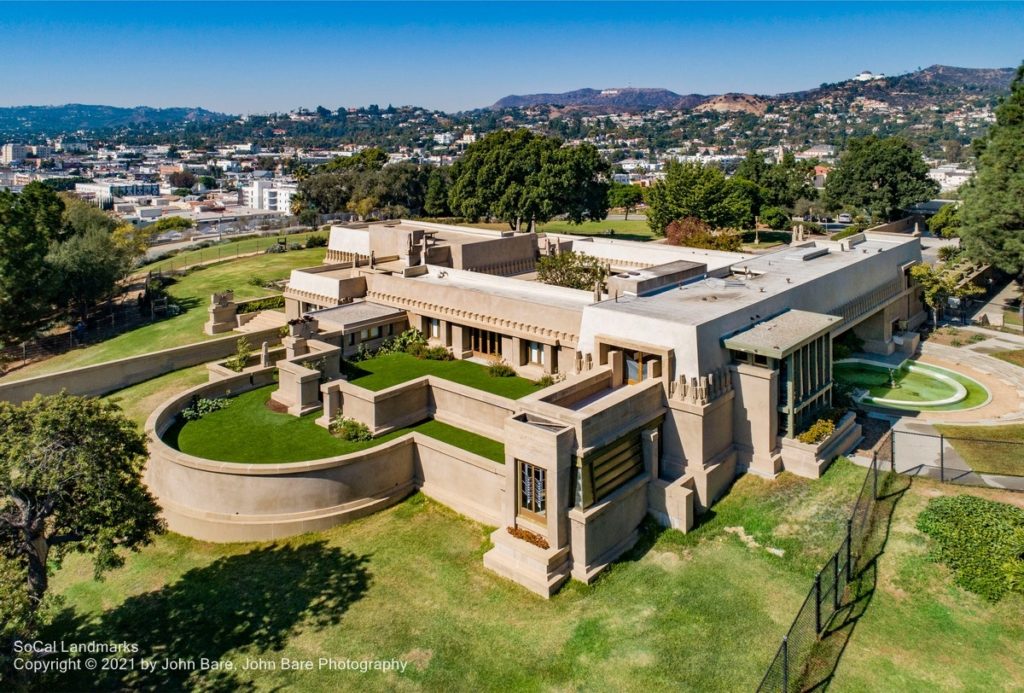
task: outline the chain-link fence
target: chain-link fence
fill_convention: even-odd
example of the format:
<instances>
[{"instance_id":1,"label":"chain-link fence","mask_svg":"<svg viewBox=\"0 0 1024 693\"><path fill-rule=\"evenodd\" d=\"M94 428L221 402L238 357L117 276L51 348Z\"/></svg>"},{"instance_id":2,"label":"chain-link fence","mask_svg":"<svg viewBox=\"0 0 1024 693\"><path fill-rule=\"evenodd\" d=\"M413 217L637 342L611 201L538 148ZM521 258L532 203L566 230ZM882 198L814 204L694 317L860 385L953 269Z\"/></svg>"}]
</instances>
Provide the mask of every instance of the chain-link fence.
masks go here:
<instances>
[{"instance_id":1,"label":"chain-link fence","mask_svg":"<svg viewBox=\"0 0 1024 693\"><path fill-rule=\"evenodd\" d=\"M925 477L948 483L977 486L1024 489L1024 440L999 440L968 436L969 429L961 428L956 435L927 431L895 429L888 432L878 445L878 456L883 468L905 475Z\"/></svg>"},{"instance_id":2,"label":"chain-link fence","mask_svg":"<svg viewBox=\"0 0 1024 693\"><path fill-rule=\"evenodd\" d=\"M867 471L854 508L847 522L846 532L839 546L817 574L809 592L757 690L787 692L804 690L815 649L835 616L849 601L850 586L873 553L872 539L878 514L875 510L889 474L880 470L884 467L875 456Z\"/></svg>"}]
</instances>

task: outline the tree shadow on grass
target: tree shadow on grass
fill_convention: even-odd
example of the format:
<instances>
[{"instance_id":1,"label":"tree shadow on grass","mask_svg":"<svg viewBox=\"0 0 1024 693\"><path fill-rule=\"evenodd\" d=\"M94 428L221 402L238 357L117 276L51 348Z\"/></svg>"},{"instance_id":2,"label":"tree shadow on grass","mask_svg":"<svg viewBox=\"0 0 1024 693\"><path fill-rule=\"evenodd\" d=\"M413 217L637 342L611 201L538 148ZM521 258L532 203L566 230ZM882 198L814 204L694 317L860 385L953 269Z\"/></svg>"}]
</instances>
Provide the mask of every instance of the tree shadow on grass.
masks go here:
<instances>
[{"instance_id":1,"label":"tree shadow on grass","mask_svg":"<svg viewBox=\"0 0 1024 693\"><path fill-rule=\"evenodd\" d=\"M268 652L283 650L291 637L302 631L314 631L339 623L349 606L363 597L371 582L367 555L358 556L318 541L298 546L273 544L244 554L221 558L206 567L192 569L163 589L134 596L95 619L83 618L68 608L57 618L52 631L65 642L125 642L138 644L135 670L117 671L72 672L48 688L64 690L251 690L236 670L200 670L201 660L226 661L239 650L266 658ZM164 660L193 662L196 669L163 668ZM146 657L156 664L155 670L140 670L136 662Z\"/></svg>"},{"instance_id":2,"label":"tree shadow on grass","mask_svg":"<svg viewBox=\"0 0 1024 693\"><path fill-rule=\"evenodd\" d=\"M849 583L844 594L841 608L835 613L809 657L802 679L801 691L822 691L828 688L834 677L840 661L859 621L867 610L874 596L878 578L878 562L883 554L890 533L893 516L898 503L912 483L912 478L903 475L887 474L880 490L881 494L872 515L873 520L864 540L860 559L856 561L853 580Z\"/></svg>"}]
</instances>

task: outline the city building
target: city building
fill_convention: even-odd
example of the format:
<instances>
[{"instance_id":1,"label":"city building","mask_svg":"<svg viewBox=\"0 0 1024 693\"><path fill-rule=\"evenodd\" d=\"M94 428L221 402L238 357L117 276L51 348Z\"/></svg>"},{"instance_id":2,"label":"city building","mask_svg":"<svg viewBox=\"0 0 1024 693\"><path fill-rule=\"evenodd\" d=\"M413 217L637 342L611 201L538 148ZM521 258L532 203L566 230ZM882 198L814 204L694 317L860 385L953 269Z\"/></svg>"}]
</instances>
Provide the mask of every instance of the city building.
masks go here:
<instances>
[{"instance_id":1,"label":"city building","mask_svg":"<svg viewBox=\"0 0 1024 693\"><path fill-rule=\"evenodd\" d=\"M76 194L91 200L96 204L102 207L106 207L112 205L114 199L131 196L157 196L161 193L159 184L136 180L110 178L108 179L98 179L91 183L77 183L75 189Z\"/></svg>"},{"instance_id":2,"label":"city building","mask_svg":"<svg viewBox=\"0 0 1024 693\"><path fill-rule=\"evenodd\" d=\"M254 209L290 213L292 197L297 193L298 187L296 183L287 183L270 179L264 180L255 180L249 185L242 187L242 204Z\"/></svg>"},{"instance_id":3,"label":"city building","mask_svg":"<svg viewBox=\"0 0 1024 693\"><path fill-rule=\"evenodd\" d=\"M13 143L5 143L0 151L0 163L7 165L25 160L29 153L29 148L23 144Z\"/></svg>"}]
</instances>

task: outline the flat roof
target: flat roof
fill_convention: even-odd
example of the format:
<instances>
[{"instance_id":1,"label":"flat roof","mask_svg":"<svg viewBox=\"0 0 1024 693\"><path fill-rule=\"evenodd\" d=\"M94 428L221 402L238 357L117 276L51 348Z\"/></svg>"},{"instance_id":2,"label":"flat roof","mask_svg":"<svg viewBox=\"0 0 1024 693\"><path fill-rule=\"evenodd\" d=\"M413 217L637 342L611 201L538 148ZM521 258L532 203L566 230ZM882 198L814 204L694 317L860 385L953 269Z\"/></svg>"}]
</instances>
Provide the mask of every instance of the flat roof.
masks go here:
<instances>
[{"instance_id":1,"label":"flat roof","mask_svg":"<svg viewBox=\"0 0 1024 693\"><path fill-rule=\"evenodd\" d=\"M334 307L304 313L320 320L334 323L342 326L353 325L375 320L380 320L405 315L406 311L381 304L363 300L358 300L353 302Z\"/></svg>"},{"instance_id":2,"label":"flat roof","mask_svg":"<svg viewBox=\"0 0 1024 693\"><path fill-rule=\"evenodd\" d=\"M805 343L816 338L829 331L834 324L843 321L841 317L800 310L790 310L782 314L758 324L744 331L725 339L724 344L727 348L777 358L784 357Z\"/></svg>"},{"instance_id":3,"label":"flat roof","mask_svg":"<svg viewBox=\"0 0 1024 693\"><path fill-rule=\"evenodd\" d=\"M593 293L587 291L555 286L543 283L464 270L458 270L428 264L428 273L408 278L412 281L439 286L448 286L536 304L578 310L594 303Z\"/></svg>"}]
</instances>

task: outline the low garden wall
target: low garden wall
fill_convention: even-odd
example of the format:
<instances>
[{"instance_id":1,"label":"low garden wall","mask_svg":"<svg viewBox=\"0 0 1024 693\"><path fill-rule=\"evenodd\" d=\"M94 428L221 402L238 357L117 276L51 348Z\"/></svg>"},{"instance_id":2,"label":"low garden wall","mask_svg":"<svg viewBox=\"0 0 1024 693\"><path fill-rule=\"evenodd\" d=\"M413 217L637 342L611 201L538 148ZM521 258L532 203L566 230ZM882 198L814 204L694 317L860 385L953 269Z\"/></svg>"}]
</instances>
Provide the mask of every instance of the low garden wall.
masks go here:
<instances>
[{"instance_id":1,"label":"low garden wall","mask_svg":"<svg viewBox=\"0 0 1024 693\"><path fill-rule=\"evenodd\" d=\"M803 477L816 479L820 477L836 457L845 453L855 446L862 437L861 427L852 411L847 411L836 424L835 431L825 440L815 444L804 443L794 438L785 437L780 439L783 464L785 470Z\"/></svg>"},{"instance_id":2,"label":"low garden wall","mask_svg":"<svg viewBox=\"0 0 1024 693\"><path fill-rule=\"evenodd\" d=\"M264 341L274 344L280 342L280 334L277 328L242 335L237 334L79 368L8 382L0 382L0 400L18 403L32 399L36 394L49 395L65 390L70 394L99 396L184 368L224 358L235 353L237 340L244 335L257 350Z\"/></svg>"},{"instance_id":3,"label":"low garden wall","mask_svg":"<svg viewBox=\"0 0 1024 693\"><path fill-rule=\"evenodd\" d=\"M150 455L144 478L161 507L170 530L202 540L218 542L271 540L301 533L322 530L395 504L417 489L481 523L496 524L504 485L503 465L415 432L366 450L330 458L283 464L243 464L203 459L172 448L160 437L194 397L215 397L239 393L273 382L273 367L264 373L244 374L200 385L168 400L152 414L146 424Z\"/></svg>"}]
</instances>

